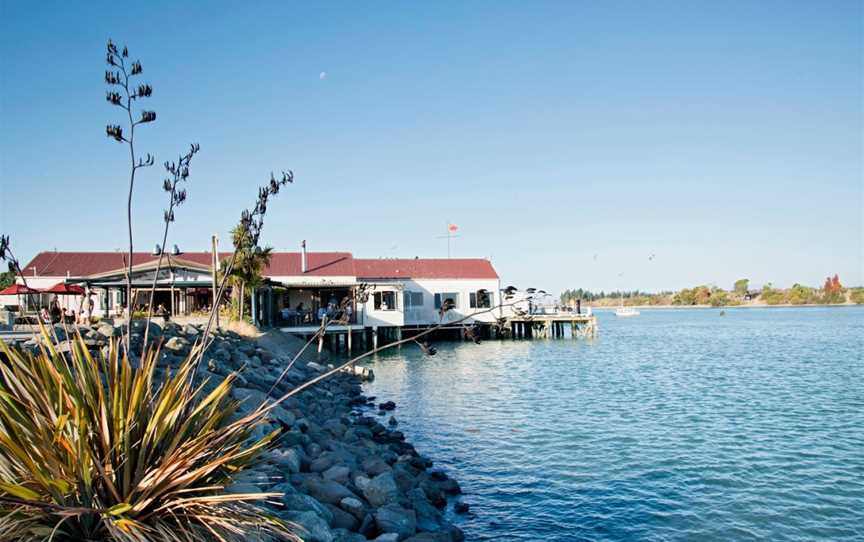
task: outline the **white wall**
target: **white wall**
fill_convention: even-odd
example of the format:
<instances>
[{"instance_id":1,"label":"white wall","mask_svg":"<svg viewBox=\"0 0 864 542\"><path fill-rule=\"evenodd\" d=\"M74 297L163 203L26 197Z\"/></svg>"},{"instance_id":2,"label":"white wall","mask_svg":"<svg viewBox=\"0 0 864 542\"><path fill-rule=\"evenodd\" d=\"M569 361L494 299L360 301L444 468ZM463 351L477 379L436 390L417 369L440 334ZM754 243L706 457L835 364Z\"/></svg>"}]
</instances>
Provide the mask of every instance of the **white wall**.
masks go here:
<instances>
[{"instance_id":1,"label":"white wall","mask_svg":"<svg viewBox=\"0 0 864 542\"><path fill-rule=\"evenodd\" d=\"M499 309L490 310L470 307L470 294L484 289L492 295L492 307L497 306L501 301L498 279L412 279L400 281L403 291L403 307L406 325L431 325L438 324L440 320L440 315L434 304L436 293L458 293L457 306L445 315L444 322L451 322L476 313L483 313L471 318L467 322L475 321L489 323L494 322L499 314ZM404 301L405 294L410 291L422 293L424 304L420 307L406 307Z\"/></svg>"},{"instance_id":2,"label":"white wall","mask_svg":"<svg viewBox=\"0 0 864 542\"><path fill-rule=\"evenodd\" d=\"M369 297L366 303L357 308L361 311L363 325L366 327L378 327L401 326L405 325L404 302L401 287L398 283L389 282L385 283L381 283L369 282L375 288L369 293ZM395 292L396 304L395 310L376 310L374 303L374 294L377 292Z\"/></svg>"}]
</instances>

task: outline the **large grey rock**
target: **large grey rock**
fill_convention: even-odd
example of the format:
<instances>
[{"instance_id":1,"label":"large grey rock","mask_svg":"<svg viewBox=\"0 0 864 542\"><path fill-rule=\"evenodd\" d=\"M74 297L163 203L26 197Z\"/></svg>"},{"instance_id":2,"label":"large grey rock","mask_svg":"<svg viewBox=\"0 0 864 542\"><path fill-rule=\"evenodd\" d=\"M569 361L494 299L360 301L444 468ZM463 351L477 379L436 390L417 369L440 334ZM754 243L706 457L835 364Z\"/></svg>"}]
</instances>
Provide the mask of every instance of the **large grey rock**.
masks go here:
<instances>
[{"instance_id":1,"label":"large grey rock","mask_svg":"<svg viewBox=\"0 0 864 542\"><path fill-rule=\"evenodd\" d=\"M344 497L357 497L348 488L336 482L329 480L322 480L309 478L304 481L304 486L310 495L323 503L338 504Z\"/></svg>"},{"instance_id":2,"label":"large grey rock","mask_svg":"<svg viewBox=\"0 0 864 542\"><path fill-rule=\"evenodd\" d=\"M374 507L380 507L399 498L399 490L391 472L384 472L373 478L362 490L364 496Z\"/></svg>"},{"instance_id":3,"label":"large grey rock","mask_svg":"<svg viewBox=\"0 0 864 542\"><path fill-rule=\"evenodd\" d=\"M190 338L195 337L202 332L196 327L190 324L183 327L183 334Z\"/></svg>"},{"instance_id":4,"label":"large grey rock","mask_svg":"<svg viewBox=\"0 0 864 542\"><path fill-rule=\"evenodd\" d=\"M333 529L332 531L334 535L334 542L366 542L366 537L359 533L354 532L350 532L345 529Z\"/></svg>"},{"instance_id":5,"label":"large grey rock","mask_svg":"<svg viewBox=\"0 0 864 542\"><path fill-rule=\"evenodd\" d=\"M149 324L149 330L148 337L153 338L162 336L162 328L154 322L151 321ZM146 320L132 320L132 328L133 332L139 333L143 336Z\"/></svg>"},{"instance_id":6,"label":"large grey rock","mask_svg":"<svg viewBox=\"0 0 864 542\"><path fill-rule=\"evenodd\" d=\"M177 336L171 338L164 343L163 347L169 350L177 352L182 351L188 348L190 344L189 341L182 337Z\"/></svg>"},{"instance_id":7,"label":"large grey rock","mask_svg":"<svg viewBox=\"0 0 864 542\"><path fill-rule=\"evenodd\" d=\"M361 464L362 469L370 476L376 476L382 473L390 471L391 469L390 465L385 461L379 457L375 456L364 459Z\"/></svg>"},{"instance_id":8,"label":"large grey rock","mask_svg":"<svg viewBox=\"0 0 864 542\"><path fill-rule=\"evenodd\" d=\"M218 360L223 362L227 362L231 360L231 355L230 351L223 346L218 346L220 347L212 348L209 352L212 357Z\"/></svg>"},{"instance_id":9,"label":"large grey rock","mask_svg":"<svg viewBox=\"0 0 864 542\"><path fill-rule=\"evenodd\" d=\"M290 473L296 473L300 472L301 463L301 459L297 451L292 448L284 449L277 448L271 451L267 454L267 459L285 469Z\"/></svg>"},{"instance_id":10,"label":"large grey rock","mask_svg":"<svg viewBox=\"0 0 864 542\"><path fill-rule=\"evenodd\" d=\"M332 529L344 529L353 530L359 525L359 521L351 514L336 506L329 504L325 506L331 511L333 518L329 524Z\"/></svg>"},{"instance_id":11,"label":"large grey rock","mask_svg":"<svg viewBox=\"0 0 864 542\"><path fill-rule=\"evenodd\" d=\"M421 532L406 539L405 542L452 542L455 540L450 532Z\"/></svg>"},{"instance_id":12,"label":"large grey rock","mask_svg":"<svg viewBox=\"0 0 864 542\"><path fill-rule=\"evenodd\" d=\"M405 509L397 504L393 503L379 508L374 515L375 522L380 531L384 533L394 533L398 534L400 540L410 537L416 532L416 519L414 511Z\"/></svg>"},{"instance_id":13,"label":"large grey rock","mask_svg":"<svg viewBox=\"0 0 864 542\"><path fill-rule=\"evenodd\" d=\"M392 474L397 486L402 493L406 493L414 487L416 483L415 478L410 468L406 465L397 463L393 470Z\"/></svg>"},{"instance_id":14,"label":"large grey rock","mask_svg":"<svg viewBox=\"0 0 864 542\"><path fill-rule=\"evenodd\" d=\"M328 469L333 465L334 461L333 457L330 455L322 455L310 463L309 471L314 472L322 473Z\"/></svg>"},{"instance_id":15,"label":"large grey rock","mask_svg":"<svg viewBox=\"0 0 864 542\"><path fill-rule=\"evenodd\" d=\"M112 325L105 323L101 323L96 330L102 336L107 338L116 337L120 335L120 329L116 328Z\"/></svg>"},{"instance_id":16,"label":"large grey rock","mask_svg":"<svg viewBox=\"0 0 864 542\"><path fill-rule=\"evenodd\" d=\"M362 520L365 514L365 507L359 499L352 497L347 497L340 500L339 507L355 516L358 520Z\"/></svg>"},{"instance_id":17,"label":"large grey rock","mask_svg":"<svg viewBox=\"0 0 864 542\"><path fill-rule=\"evenodd\" d=\"M237 387L232 390L232 395L239 401L243 401L243 407L247 409L252 408L256 408L268 398L266 394L259 390Z\"/></svg>"},{"instance_id":18,"label":"large grey rock","mask_svg":"<svg viewBox=\"0 0 864 542\"><path fill-rule=\"evenodd\" d=\"M421 482L420 487L426 496L430 503L439 508L443 508L447 503L446 496L437 482L428 479Z\"/></svg>"},{"instance_id":19,"label":"large grey rock","mask_svg":"<svg viewBox=\"0 0 864 542\"><path fill-rule=\"evenodd\" d=\"M293 426L296 420L296 416L291 412L281 406L277 406L270 411L270 416L278 420L286 426L290 427Z\"/></svg>"},{"instance_id":20,"label":"large grey rock","mask_svg":"<svg viewBox=\"0 0 864 542\"><path fill-rule=\"evenodd\" d=\"M339 419L330 419L325 422L322 427L337 437L341 437L347 429L345 425L341 423Z\"/></svg>"},{"instance_id":21,"label":"large grey rock","mask_svg":"<svg viewBox=\"0 0 864 542\"><path fill-rule=\"evenodd\" d=\"M313 512L309 511L291 511L286 514L286 518L290 521L294 522L298 527L296 534L305 542L333 542L334 538L329 526L322 518Z\"/></svg>"},{"instance_id":22,"label":"large grey rock","mask_svg":"<svg viewBox=\"0 0 864 542\"><path fill-rule=\"evenodd\" d=\"M349 480L350 468L340 465L334 465L322 473L323 479L334 481L344 485L348 483Z\"/></svg>"},{"instance_id":23,"label":"large grey rock","mask_svg":"<svg viewBox=\"0 0 864 542\"><path fill-rule=\"evenodd\" d=\"M333 520L332 513L326 506L310 496L302 493L294 492L296 493L285 493L282 499L285 509L299 511L309 511L318 515L328 523Z\"/></svg>"},{"instance_id":24,"label":"large grey rock","mask_svg":"<svg viewBox=\"0 0 864 542\"><path fill-rule=\"evenodd\" d=\"M436 531L441 528L442 520L442 515L437 508L430 503L422 489L416 488L409 492L408 496L411 501L411 505L415 512L416 516L416 526L418 531Z\"/></svg>"}]
</instances>

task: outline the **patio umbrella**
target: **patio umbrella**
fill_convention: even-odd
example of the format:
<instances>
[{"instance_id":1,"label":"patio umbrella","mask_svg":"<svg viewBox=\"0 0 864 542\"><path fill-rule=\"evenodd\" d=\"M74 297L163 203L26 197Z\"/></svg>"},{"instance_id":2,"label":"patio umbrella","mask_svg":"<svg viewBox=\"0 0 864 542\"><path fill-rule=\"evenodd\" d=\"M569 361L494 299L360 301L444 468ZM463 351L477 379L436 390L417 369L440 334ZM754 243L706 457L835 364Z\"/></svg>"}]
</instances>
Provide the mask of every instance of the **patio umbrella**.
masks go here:
<instances>
[{"instance_id":1,"label":"patio umbrella","mask_svg":"<svg viewBox=\"0 0 864 542\"><path fill-rule=\"evenodd\" d=\"M60 295L67 296L71 295L76 296L84 296L86 290L80 286L60 282L49 289L42 291L45 293L51 293L60 296ZM80 311L80 303L79 305L79 313ZM68 301L66 303L68 306Z\"/></svg>"},{"instance_id":2,"label":"patio umbrella","mask_svg":"<svg viewBox=\"0 0 864 542\"><path fill-rule=\"evenodd\" d=\"M29 295L39 295L42 291L35 289L31 288L25 285L16 283L0 291L0 295L14 295L18 296L19 306L21 305L20 300L21 302L20 296L25 295L29 297Z\"/></svg>"},{"instance_id":3,"label":"patio umbrella","mask_svg":"<svg viewBox=\"0 0 864 542\"><path fill-rule=\"evenodd\" d=\"M60 295L84 295L85 291L81 286L76 285L72 285L64 283L58 283L49 289L45 290L44 289L44 293L52 293Z\"/></svg>"}]
</instances>

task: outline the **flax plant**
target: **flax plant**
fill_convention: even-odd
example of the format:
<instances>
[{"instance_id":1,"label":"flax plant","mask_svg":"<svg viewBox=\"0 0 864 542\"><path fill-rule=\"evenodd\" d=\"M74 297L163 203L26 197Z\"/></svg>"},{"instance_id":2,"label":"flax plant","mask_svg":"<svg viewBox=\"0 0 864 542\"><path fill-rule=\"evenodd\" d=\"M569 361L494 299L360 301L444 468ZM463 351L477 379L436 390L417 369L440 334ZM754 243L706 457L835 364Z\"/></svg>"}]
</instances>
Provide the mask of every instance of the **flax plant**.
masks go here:
<instances>
[{"instance_id":1,"label":"flax plant","mask_svg":"<svg viewBox=\"0 0 864 542\"><path fill-rule=\"evenodd\" d=\"M133 115L135 101L151 97L153 89L150 84L140 84L136 87L133 79L144 73L140 61L130 59L128 49L124 46L121 51L110 39L106 47L106 62L110 68L105 71L105 83L110 87L106 92L106 100L112 105L125 111L128 122L125 126L126 130L119 124L110 124L106 126L106 135L113 140L127 145L130 153L130 172L127 202L128 254L126 267L127 316L125 340L125 347L128 351L131 332L132 310L132 294L131 277L133 262L132 199L137 169L154 165L154 157L148 153L144 158L136 156L135 145L135 127L156 121L156 112L151 110L142 110L138 119Z\"/></svg>"},{"instance_id":2,"label":"flax plant","mask_svg":"<svg viewBox=\"0 0 864 542\"><path fill-rule=\"evenodd\" d=\"M240 416L229 392L237 373L231 374L205 394L205 383L192 384L189 375L193 368L191 357L159 380L156 373L158 349L149 349L136 369L114 339L105 356L93 357L80 335L68 340L69 351L64 354L56 349L43 326L43 346L36 355L15 350L0 341L0 350L8 362L0 365L0 536L3 540L118 541L152 541L247 540L253 533L293 540L289 527L251 503L279 495L272 493L231 494L223 491L236 473L251 465L259 454L271 444L278 430L255 442L251 437L255 428L265 420L261 410Z\"/></svg>"},{"instance_id":3,"label":"flax plant","mask_svg":"<svg viewBox=\"0 0 864 542\"><path fill-rule=\"evenodd\" d=\"M189 168L193 157L200 149L199 144L191 144L189 152L179 157L177 162L165 162L164 166L169 176L163 180L163 191L168 194L168 206L163 215L164 226L162 243L158 261L149 293L148 309L144 331L142 350L142 355L147 348L149 331L154 307L154 296L167 242L170 224L175 221L175 209L180 206L186 201L187 193L185 188L177 188L183 183L187 182L190 173Z\"/></svg>"}]
</instances>

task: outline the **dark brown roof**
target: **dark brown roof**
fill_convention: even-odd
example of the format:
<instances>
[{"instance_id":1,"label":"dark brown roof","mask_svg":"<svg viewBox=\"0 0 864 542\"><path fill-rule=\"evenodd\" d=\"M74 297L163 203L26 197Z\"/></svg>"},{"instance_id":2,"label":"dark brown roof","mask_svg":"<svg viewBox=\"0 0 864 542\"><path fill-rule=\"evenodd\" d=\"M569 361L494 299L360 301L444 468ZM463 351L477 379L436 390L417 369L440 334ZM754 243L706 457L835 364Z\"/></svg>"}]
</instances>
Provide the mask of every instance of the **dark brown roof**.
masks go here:
<instances>
[{"instance_id":1,"label":"dark brown roof","mask_svg":"<svg viewBox=\"0 0 864 542\"><path fill-rule=\"evenodd\" d=\"M79 277L119 270L126 266L128 253L122 252L41 252L35 256L27 266L22 269L25 275L32 275L35 267L36 275L64 277L68 274L74 277ZM182 253L179 258L203 265L210 265L212 253L206 252ZM145 252L134 252L132 260L133 266L155 261L158 257ZM220 257L227 255L220 252Z\"/></svg>"},{"instance_id":2,"label":"dark brown roof","mask_svg":"<svg viewBox=\"0 0 864 542\"><path fill-rule=\"evenodd\" d=\"M430 259L357 259L347 252L308 252L307 257L307 271L304 275L321 276L358 277L363 279L398 278L436 279L451 278L476 279L498 279L497 274L489 260L476 258ZM32 275L34 267L38 276L83 277L122 269L125 265L125 252L40 252L23 270L25 274ZM297 252L274 252L269 266L264 272L264 276L304 276L301 270L301 254ZM213 255L208 252L184 252L175 258L209 266ZM133 266L158 260L157 256L142 251L133 254ZM230 257L231 253L219 253L220 260Z\"/></svg>"},{"instance_id":3,"label":"dark brown roof","mask_svg":"<svg viewBox=\"0 0 864 542\"><path fill-rule=\"evenodd\" d=\"M360 259L354 258L354 263L357 277L361 279L386 278L441 279L448 278L475 279L497 279L498 275L489 260L476 258L428 259Z\"/></svg>"},{"instance_id":4,"label":"dark brown roof","mask_svg":"<svg viewBox=\"0 0 864 542\"><path fill-rule=\"evenodd\" d=\"M355 277L352 253L342 252L307 252L307 271L304 275L321 276L344 276ZM274 252L271 259L270 264L263 274L267 276L299 276L304 274L301 267L301 254L297 252Z\"/></svg>"}]
</instances>

